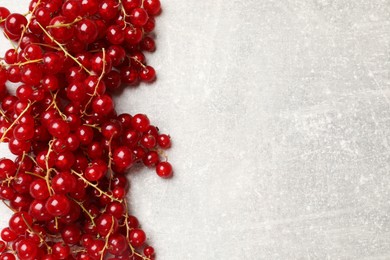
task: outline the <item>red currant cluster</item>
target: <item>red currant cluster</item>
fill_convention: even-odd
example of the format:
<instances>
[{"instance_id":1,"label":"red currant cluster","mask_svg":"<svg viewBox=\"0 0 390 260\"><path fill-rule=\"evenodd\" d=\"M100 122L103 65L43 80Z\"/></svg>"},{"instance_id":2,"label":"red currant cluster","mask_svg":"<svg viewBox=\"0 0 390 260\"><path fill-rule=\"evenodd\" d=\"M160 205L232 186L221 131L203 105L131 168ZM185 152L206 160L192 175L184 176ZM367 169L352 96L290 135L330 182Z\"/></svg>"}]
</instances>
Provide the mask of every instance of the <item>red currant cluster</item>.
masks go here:
<instances>
[{"instance_id":1,"label":"red currant cluster","mask_svg":"<svg viewBox=\"0 0 390 260\"><path fill-rule=\"evenodd\" d=\"M140 81L149 82L155 80L155 70L146 64L144 51L153 52L156 44L150 35L155 25L154 17L160 13L160 1L154 0L31 0L28 14L10 13L8 9L0 6L0 24L13 46L0 61L0 142L8 142L9 150L16 156L16 160L0 159L0 198L14 213L9 222L9 226L1 231L0 260L45 260L60 259L95 260L110 259L155 260L154 248L146 244L146 236L136 217L130 215L126 197L129 186L125 173L134 165L139 164L155 168L159 177L166 178L172 176L172 168L163 151L171 146L169 135L160 134L158 128L152 125L146 115L117 114L111 94L125 85L137 85ZM15 95L8 93L7 81L18 84Z\"/></svg>"}]
</instances>

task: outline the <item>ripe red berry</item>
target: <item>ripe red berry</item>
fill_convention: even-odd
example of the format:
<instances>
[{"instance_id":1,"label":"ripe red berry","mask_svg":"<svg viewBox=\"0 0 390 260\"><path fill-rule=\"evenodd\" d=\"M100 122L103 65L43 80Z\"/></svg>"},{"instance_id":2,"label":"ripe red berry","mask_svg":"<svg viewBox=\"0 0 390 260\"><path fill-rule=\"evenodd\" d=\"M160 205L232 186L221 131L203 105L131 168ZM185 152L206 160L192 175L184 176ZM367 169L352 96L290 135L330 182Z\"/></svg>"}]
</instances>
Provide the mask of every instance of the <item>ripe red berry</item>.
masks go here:
<instances>
[{"instance_id":1,"label":"ripe red berry","mask_svg":"<svg viewBox=\"0 0 390 260\"><path fill-rule=\"evenodd\" d=\"M69 212L70 208L70 202L68 198L64 195L60 194L56 194L50 197L49 197L45 205L46 208L49 214L56 217L64 216Z\"/></svg>"},{"instance_id":2,"label":"ripe red berry","mask_svg":"<svg viewBox=\"0 0 390 260\"><path fill-rule=\"evenodd\" d=\"M131 244L135 247L140 247L144 244L146 240L146 235L145 233L142 229L136 228L132 230L131 230L129 235L130 241Z\"/></svg>"},{"instance_id":3,"label":"ripe red berry","mask_svg":"<svg viewBox=\"0 0 390 260\"><path fill-rule=\"evenodd\" d=\"M143 5L145 9L148 13L148 14L153 15L157 15L161 10L161 5L160 0L145 0L143 3Z\"/></svg>"},{"instance_id":4,"label":"ripe red berry","mask_svg":"<svg viewBox=\"0 0 390 260\"><path fill-rule=\"evenodd\" d=\"M156 167L156 171L157 175L163 178L167 178L171 177L173 172L171 164L168 162L159 162Z\"/></svg>"},{"instance_id":5,"label":"ripe red berry","mask_svg":"<svg viewBox=\"0 0 390 260\"><path fill-rule=\"evenodd\" d=\"M8 15L5 21L5 27L7 31L11 34L15 35L19 35L22 33L23 27L25 27L26 26L28 21L27 21L26 17L22 15L17 13L13 13L13 14ZM2 10L2 16L6 14L6 11Z\"/></svg>"}]
</instances>

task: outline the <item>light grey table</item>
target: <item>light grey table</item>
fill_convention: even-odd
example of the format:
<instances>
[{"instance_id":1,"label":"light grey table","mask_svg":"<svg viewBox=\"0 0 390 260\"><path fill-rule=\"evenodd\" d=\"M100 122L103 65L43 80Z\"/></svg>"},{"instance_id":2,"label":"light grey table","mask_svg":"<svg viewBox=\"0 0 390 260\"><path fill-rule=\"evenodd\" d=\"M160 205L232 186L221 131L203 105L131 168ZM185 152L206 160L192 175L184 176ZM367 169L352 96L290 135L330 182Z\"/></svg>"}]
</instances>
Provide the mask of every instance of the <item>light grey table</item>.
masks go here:
<instances>
[{"instance_id":1,"label":"light grey table","mask_svg":"<svg viewBox=\"0 0 390 260\"><path fill-rule=\"evenodd\" d=\"M175 166L175 177L168 181L158 179L152 171L145 170L130 176L132 183L130 198L133 213L138 216L161 260L324 259L390 259L390 176L389 172L390 100L389 62L390 40L390 0L299 0L195 1L163 0L164 13L157 21L157 52L147 58L158 70L158 81L154 84L126 90L117 100L117 110L146 113L163 131L172 134L174 146L169 153L169 159ZM27 1L0 0L0 5L13 5L13 10L24 10ZM1 50L5 50L5 41L1 40Z\"/></svg>"}]
</instances>

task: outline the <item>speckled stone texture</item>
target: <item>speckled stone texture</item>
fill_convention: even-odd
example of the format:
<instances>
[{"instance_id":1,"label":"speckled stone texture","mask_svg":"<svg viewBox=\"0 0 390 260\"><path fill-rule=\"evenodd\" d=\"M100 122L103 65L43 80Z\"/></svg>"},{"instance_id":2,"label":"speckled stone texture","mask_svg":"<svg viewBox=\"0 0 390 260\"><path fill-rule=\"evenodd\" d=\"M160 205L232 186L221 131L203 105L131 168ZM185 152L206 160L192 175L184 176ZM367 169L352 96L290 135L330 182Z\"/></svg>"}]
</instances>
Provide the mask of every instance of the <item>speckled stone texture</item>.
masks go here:
<instances>
[{"instance_id":1,"label":"speckled stone texture","mask_svg":"<svg viewBox=\"0 0 390 260\"><path fill-rule=\"evenodd\" d=\"M156 67L159 79L155 84L126 89L116 102L119 112L147 113L163 132L170 132L174 141L174 146L169 153L169 159L175 166L175 177L171 180L161 180L150 170L135 171L128 176L132 182L130 198L132 211L138 216L161 260L348 259L390 259L390 206L389 202L390 172L390 83L389 79L390 0L289 0L281 1L263 0L229 1L163 0L164 13L157 20L157 52L147 58ZM27 1L0 0L0 5L13 6L13 10L24 10ZM5 41L1 40L1 49L5 50Z\"/></svg>"}]
</instances>

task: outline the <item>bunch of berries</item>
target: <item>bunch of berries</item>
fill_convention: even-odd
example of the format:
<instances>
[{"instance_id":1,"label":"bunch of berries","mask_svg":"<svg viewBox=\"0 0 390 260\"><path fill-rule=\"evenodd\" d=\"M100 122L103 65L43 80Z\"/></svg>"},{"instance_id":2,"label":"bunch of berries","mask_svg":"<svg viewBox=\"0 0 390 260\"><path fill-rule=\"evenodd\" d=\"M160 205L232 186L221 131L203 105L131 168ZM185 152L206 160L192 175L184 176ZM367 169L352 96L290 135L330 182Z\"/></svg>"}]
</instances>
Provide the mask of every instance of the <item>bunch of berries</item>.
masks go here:
<instances>
[{"instance_id":1,"label":"bunch of berries","mask_svg":"<svg viewBox=\"0 0 390 260\"><path fill-rule=\"evenodd\" d=\"M121 90L123 86L136 85L140 82L151 82L155 80L155 70L146 63L144 52L154 52L155 44L152 35L155 25L155 17L162 11L158 0L32 0L27 15L12 13L6 8L0 6L0 26L13 45L0 60L0 141L8 143L9 150L15 155L15 159L0 158L0 198L13 212L9 225L1 231L0 260L52 260L56 259L99 260L107 259L150 260L155 259L154 249L146 243L146 235L139 225L137 218L130 214L126 196L130 185L125 175L135 164L155 168L157 175L163 178L172 177L172 167L163 151L172 145L169 135L159 133L158 127L152 126L146 114L117 114L112 95ZM17 90L9 92L13 88Z\"/></svg>"}]
</instances>

